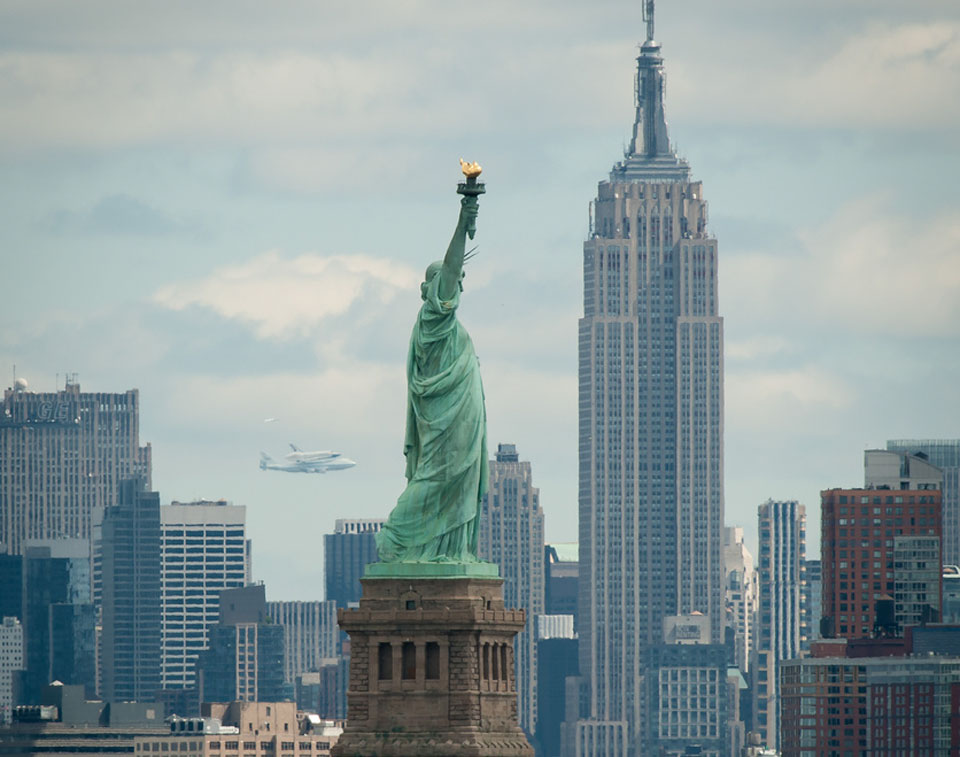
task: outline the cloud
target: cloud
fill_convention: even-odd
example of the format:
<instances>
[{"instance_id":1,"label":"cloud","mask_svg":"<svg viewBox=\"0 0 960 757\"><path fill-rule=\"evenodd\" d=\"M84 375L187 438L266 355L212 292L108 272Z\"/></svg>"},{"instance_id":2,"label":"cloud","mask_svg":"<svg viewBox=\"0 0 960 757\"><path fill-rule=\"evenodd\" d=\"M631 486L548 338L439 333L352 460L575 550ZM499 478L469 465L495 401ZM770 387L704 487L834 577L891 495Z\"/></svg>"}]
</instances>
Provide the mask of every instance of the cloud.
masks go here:
<instances>
[{"instance_id":1,"label":"cloud","mask_svg":"<svg viewBox=\"0 0 960 757\"><path fill-rule=\"evenodd\" d=\"M358 150L356 145L336 139L337 144L302 146L293 145L280 147L272 146L251 152L249 169L261 184L271 188L309 193L332 189L338 194L345 191L369 190L374 181L389 190L394 176L413 177L425 162L422 151L412 148L397 152L382 144L369 144L366 149ZM408 184L411 180L404 178L403 183Z\"/></svg>"},{"instance_id":2,"label":"cloud","mask_svg":"<svg viewBox=\"0 0 960 757\"><path fill-rule=\"evenodd\" d=\"M154 294L153 301L162 306L177 311L192 307L207 308L228 319L234 319L249 325L260 339L283 339L301 338L310 334L324 321L344 314L363 302L371 302L377 309L390 304L400 292L416 292L418 275L412 268L390 260L363 255L332 255L304 254L287 260L274 250L242 264L219 269L206 278L163 287ZM360 312L357 318L368 323L375 318L374 314Z\"/></svg>"},{"instance_id":3,"label":"cloud","mask_svg":"<svg viewBox=\"0 0 960 757\"><path fill-rule=\"evenodd\" d=\"M750 360L777 355L789 351L791 346L788 340L780 336L759 336L735 341L727 340L725 344L725 355L728 359L743 360Z\"/></svg>"},{"instance_id":4,"label":"cloud","mask_svg":"<svg viewBox=\"0 0 960 757\"><path fill-rule=\"evenodd\" d=\"M849 407L854 402L855 394L842 378L817 365L807 365L782 371L762 370L727 371L725 379L725 414L740 432L746 429L768 433L774 431L803 436L814 429L828 426L836 413Z\"/></svg>"},{"instance_id":5,"label":"cloud","mask_svg":"<svg viewBox=\"0 0 960 757\"><path fill-rule=\"evenodd\" d=\"M930 23L874 23L847 30L845 35L805 39L801 32L789 38L779 34L745 36L746 27L730 29L723 45L709 44L685 47L683 56L668 56L667 66L670 77L668 112L687 120L694 118L719 123L819 128L897 129L916 132L960 126L960 98L947 94L960 92L960 20L943 18Z\"/></svg>"},{"instance_id":6,"label":"cloud","mask_svg":"<svg viewBox=\"0 0 960 757\"><path fill-rule=\"evenodd\" d=\"M181 143L254 147L265 173L278 172L312 184L314 175L299 173L292 150L309 151L308 164L329 165L349 151L355 161L377 139L409 145L462 133L466 122L471 134L543 135L550 132L629 127L633 41L642 23L613 30L595 20L593 9L568 8L570 15L499 4L471 12L469 42L461 32L466 16L457 10L402 13L386 5L373 15L345 12L327 25L321 42L304 38L295 13L265 20L255 8L243 8L223 29L193 19L188 23L206 31L184 37L141 29L126 45L98 43L92 30L85 42L53 47L7 45L0 55L0 142L8 149L81 148L107 150L123 146ZM680 39L664 30L669 78L668 113L685 121L922 130L960 125L960 79L960 23L945 10L940 20L913 24L864 23L865 12L830 36L830 45L808 32L747 34L744 26L706 14ZM253 48L240 32L244 24L269 29L269 40ZM482 50L482 65L470 50Z\"/></svg>"},{"instance_id":7,"label":"cloud","mask_svg":"<svg viewBox=\"0 0 960 757\"><path fill-rule=\"evenodd\" d=\"M770 250L725 258L724 264L725 300L728 310L745 322L816 325L833 333L846 332L913 337L955 336L960 334L960 267L957 256L960 249L960 214L952 209L938 216L921 220L901 213L886 200L876 196L851 201L822 226L800 231L803 254L780 255Z\"/></svg>"},{"instance_id":8,"label":"cloud","mask_svg":"<svg viewBox=\"0 0 960 757\"><path fill-rule=\"evenodd\" d=\"M335 367L303 374L286 372L281 368L268 375L223 377L198 374L183 377L170 385L160 400L169 412L168 417L181 419L184 431L199 428L254 432L264 416L282 418L282 433L303 436L313 429L323 428L325 434L357 446L367 447L384 426L395 428L402 437L404 382L403 367L344 361Z\"/></svg>"},{"instance_id":9,"label":"cloud","mask_svg":"<svg viewBox=\"0 0 960 757\"><path fill-rule=\"evenodd\" d=\"M130 194L116 194L102 198L88 211L81 212L66 210L54 211L42 220L41 227L58 234L73 234L78 233L159 237L176 235L201 236L205 233L202 225L194 220L179 220L167 215Z\"/></svg>"}]
</instances>

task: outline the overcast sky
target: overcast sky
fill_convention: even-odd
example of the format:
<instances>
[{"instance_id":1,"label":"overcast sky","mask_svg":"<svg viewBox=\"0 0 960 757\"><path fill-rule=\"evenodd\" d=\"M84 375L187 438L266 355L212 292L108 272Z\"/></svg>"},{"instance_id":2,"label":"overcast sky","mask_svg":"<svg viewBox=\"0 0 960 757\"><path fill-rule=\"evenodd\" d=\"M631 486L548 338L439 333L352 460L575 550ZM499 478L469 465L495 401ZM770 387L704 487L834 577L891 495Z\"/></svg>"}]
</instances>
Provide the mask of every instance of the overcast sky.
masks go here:
<instances>
[{"instance_id":1,"label":"overcast sky","mask_svg":"<svg viewBox=\"0 0 960 757\"><path fill-rule=\"evenodd\" d=\"M626 0L489 2L57 2L1 0L0 28L0 368L9 386L13 363L36 391L49 391L71 371L86 391L141 390L141 440L154 446L153 482L163 501L223 497L247 506L256 579L266 581L269 599L322 598L322 536L338 517L386 516L403 486L404 360L424 266L442 255L456 219L459 156L482 162L488 193L481 199L477 259L469 264L461 315L481 357L492 443L515 442L540 488L548 541L576 541L576 345L588 203L629 140L636 47L643 37L639 2ZM960 3L950 0L659 0L656 27L667 65L667 113L672 138L704 185L720 250L720 305L726 340L726 520L755 538L757 505L769 498L797 498L808 506L812 552L818 553L819 490L862 483L862 451L896 437L960 437L960 207ZM322 477L258 471L259 450L280 456L289 441L310 449L335 449L360 462L356 468Z\"/></svg>"}]
</instances>

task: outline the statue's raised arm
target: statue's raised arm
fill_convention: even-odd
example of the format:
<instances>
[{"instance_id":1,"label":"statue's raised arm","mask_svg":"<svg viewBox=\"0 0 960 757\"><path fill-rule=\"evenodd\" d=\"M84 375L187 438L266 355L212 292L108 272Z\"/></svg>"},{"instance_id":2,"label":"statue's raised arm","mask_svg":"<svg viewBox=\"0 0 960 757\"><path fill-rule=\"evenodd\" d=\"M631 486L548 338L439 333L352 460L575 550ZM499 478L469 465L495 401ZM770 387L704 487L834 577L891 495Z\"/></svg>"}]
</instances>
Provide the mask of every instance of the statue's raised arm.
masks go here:
<instances>
[{"instance_id":1,"label":"statue's raised arm","mask_svg":"<svg viewBox=\"0 0 960 757\"><path fill-rule=\"evenodd\" d=\"M463 267L466 241L466 237L474 238L476 230L476 220L478 213L478 195L484 192L484 187L476 181L482 170L478 163L468 163L461 159L460 164L466 181L458 186L458 193L462 195L461 207L456 228L445 255L442 266L439 293L443 299L451 299L458 288L462 291L460 283L463 276Z\"/></svg>"},{"instance_id":2,"label":"statue's raised arm","mask_svg":"<svg viewBox=\"0 0 960 757\"><path fill-rule=\"evenodd\" d=\"M474 196L464 196L461 201L461 207L456 228L450 242L441 267L441 277L439 291L442 299L449 300L459 288L463 290L460 283L463 276L463 267L468 229L472 223L475 228L475 223L478 212L478 199Z\"/></svg>"}]
</instances>

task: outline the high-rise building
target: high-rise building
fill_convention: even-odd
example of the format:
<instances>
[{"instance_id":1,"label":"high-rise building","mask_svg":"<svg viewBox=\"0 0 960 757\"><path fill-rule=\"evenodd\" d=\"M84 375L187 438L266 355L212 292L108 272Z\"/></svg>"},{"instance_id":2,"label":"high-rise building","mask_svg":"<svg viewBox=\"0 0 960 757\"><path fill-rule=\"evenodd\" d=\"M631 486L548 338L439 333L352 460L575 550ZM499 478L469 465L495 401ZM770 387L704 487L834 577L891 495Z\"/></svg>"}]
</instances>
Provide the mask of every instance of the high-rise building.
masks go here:
<instances>
[{"instance_id":1,"label":"high-rise building","mask_svg":"<svg viewBox=\"0 0 960 757\"><path fill-rule=\"evenodd\" d=\"M743 529L739 527L726 527L725 532L725 543L724 556L726 577L725 582L727 621L734 634L734 660L739 670L745 674L749 671L750 652L752 647L757 600L757 589L756 574L752 556L744 543Z\"/></svg>"},{"instance_id":2,"label":"high-rise building","mask_svg":"<svg viewBox=\"0 0 960 757\"><path fill-rule=\"evenodd\" d=\"M13 703L13 689L14 677L24 668L24 638L23 627L18 618L7 616L0 619L0 726L10 722Z\"/></svg>"},{"instance_id":3,"label":"high-rise building","mask_svg":"<svg viewBox=\"0 0 960 757\"><path fill-rule=\"evenodd\" d=\"M552 615L572 615L574 619L574 629L577 629L579 568L579 552L577 543L557 543L545 545L545 578L544 591L545 613Z\"/></svg>"},{"instance_id":4,"label":"high-rise building","mask_svg":"<svg viewBox=\"0 0 960 757\"><path fill-rule=\"evenodd\" d=\"M159 493L145 490L145 480L138 478L121 481L116 503L106 508L102 526L102 596L101 681L103 698L107 700L134 700L151 701L161 687L161 534Z\"/></svg>"},{"instance_id":5,"label":"high-rise building","mask_svg":"<svg viewBox=\"0 0 960 757\"><path fill-rule=\"evenodd\" d=\"M710 619L699 613L664 618L664 643L648 649L646 692L650 715L647 722L643 755L675 755L691 753L687 749L695 746L697 755L728 756L728 699L727 652L723 644L710 644Z\"/></svg>"},{"instance_id":6,"label":"high-rise building","mask_svg":"<svg viewBox=\"0 0 960 757\"><path fill-rule=\"evenodd\" d=\"M514 640L515 665L519 699L519 723L529 735L536 730L537 697L536 638L532 624L534 616L544 614L544 518L539 499L539 489L533 486L531 463L520 460L515 444L500 443L491 464L489 489L482 502L478 551L480 558L498 564L503 580L504 601L507 608L524 608L529 619L527 626Z\"/></svg>"},{"instance_id":7,"label":"high-rise building","mask_svg":"<svg viewBox=\"0 0 960 757\"><path fill-rule=\"evenodd\" d=\"M347 717L347 709L346 694L349 676L349 657L340 656L320 661L315 671L303 673L297 677L295 682L296 700L301 709L317 713L321 717L344 721Z\"/></svg>"},{"instance_id":8,"label":"high-rise building","mask_svg":"<svg viewBox=\"0 0 960 757\"><path fill-rule=\"evenodd\" d=\"M221 595L219 618L218 623L210 627L208 634L208 648L199 655L197 662L197 679L200 686L200 702L221 702L244 701L276 702L293 698L294 688L284 680L284 628L271 620L267 612L264 586L260 584L224 591Z\"/></svg>"},{"instance_id":9,"label":"high-rise building","mask_svg":"<svg viewBox=\"0 0 960 757\"><path fill-rule=\"evenodd\" d=\"M339 653L339 628L337 624L337 609L335 601L271 601L266 604L267 615L275 623L283 627L285 639L284 666L285 681L293 685L300 675L310 672L316 672Z\"/></svg>"},{"instance_id":10,"label":"high-rise building","mask_svg":"<svg viewBox=\"0 0 960 757\"><path fill-rule=\"evenodd\" d=\"M0 503L0 552L21 555L25 541L33 539L90 538L93 524L98 521L105 507L116 501L120 480L133 475L142 476L150 485L151 447L139 445L139 393L136 389L121 393L81 393L79 384L68 379L63 390L47 393L31 393L21 378L12 389L6 389L0 409Z\"/></svg>"},{"instance_id":11,"label":"high-rise building","mask_svg":"<svg viewBox=\"0 0 960 757\"><path fill-rule=\"evenodd\" d=\"M50 625L51 629L50 648L50 681L57 680L65 684L83 685L86 696L94 697L96 690L96 639L97 611L92 603L74 604L53 604L50 608Z\"/></svg>"},{"instance_id":12,"label":"high-rise building","mask_svg":"<svg viewBox=\"0 0 960 757\"><path fill-rule=\"evenodd\" d=\"M910 454L912 458L919 458L940 469L942 476L942 559L945 564L960 565L960 439L946 440L916 439L900 439L887 441L887 450Z\"/></svg>"},{"instance_id":13,"label":"high-rise building","mask_svg":"<svg viewBox=\"0 0 960 757\"><path fill-rule=\"evenodd\" d=\"M759 594L755 644L751 668L753 676L753 704L754 732L760 734L762 742L769 748L776 748L778 741L779 703L779 662L799 657L805 640L803 633L807 625L803 596L806 555L806 530L805 507L794 500L780 501L769 500L758 508L759 528L758 586Z\"/></svg>"},{"instance_id":14,"label":"high-rise building","mask_svg":"<svg viewBox=\"0 0 960 757\"><path fill-rule=\"evenodd\" d=\"M952 565L944 565L942 575L942 603L941 618L944 623L955 624L960 623L960 566Z\"/></svg>"},{"instance_id":15,"label":"high-rise building","mask_svg":"<svg viewBox=\"0 0 960 757\"><path fill-rule=\"evenodd\" d=\"M663 618L697 611L709 617L711 642L722 642L725 615L723 581L723 321L718 314L717 241L707 232L707 207L701 182L691 180L690 166L670 146L664 112L664 71L660 45L653 38L653 0L644 0L647 34L637 59L636 117L629 149L598 188L589 235L583 246L584 310L579 326L580 671L584 688L578 725L569 745L572 754L637 754L643 730L643 684L649 648L662 642Z\"/></svg>"},{"instance_id":16,"label":"high-rise building","mask_svg":"<svg viewBox=\"0 0 960 757\"><path fill-rule=\"evenodd\" d=\"M360 581L368 564L378 561L375 535L383 525L386 519L336 519L334 534L324 534L324 551L326 599L335 602L338 608L346 608L359 602L361 595Z\"/></svg>"},{"instance_id":17,"label":"high-rise building","mask_svg":"<svg viewBox=\"0 0 960 757\"><path fill-rule=\"evenodd\" d=\"M22 609L23 561L21 555L14 555L0 554L0 586L4 586L4 591L0 592L0 618L7 617L15 617L22 620Z\"/></svg>"},{"instance_id":18,"label":"high-rise building","mask_svg":"<svg viewBox=\"0 0 960 757\"><path fill-rule=\"evenodd\" d=\"M804 651L808 650L812 642L820 638L820 623L822 616L822 569L820 560L806 560L802 602L806 615L806 637L802 644Z\"/></svg>"},{"instance_id":19,"label":"high-rise building","mask_svg":"<svg viewBox=\"0 0 960 757\"><path fill-rule=\"evenodd\" d=\"M823 613L830 636L853 639L871 636L877 630L885 634L899 634L906 625L939 619L942 581L939 556L941 533L941 498L939 470L923 459L903 453L869 449L865 455L865 487L861 489L831 489L822 492L822 539ZM878 629L878 609L887 603L892 604L893 618L879 617L883 629Z\"/></svg>"},{"instance_id":20,"label":"high-rise building","mask_svg":"<svg viewBox=\"0 0 960 757\"><path fill-rule=\"evenodd\" d=\"M165 689L183 689L195 686L195 662L198 655L207 645L207 630L218 621L220 592L226 589L242 587L248 582L245 522L246 507L232 504L224 500L177 503L160 506L162 625L161 686Z\"/></svg>"},{"instance_id":21,"label":"high-rise building","mask_svg":"<svg viewBox=\"0 0 960 757\"><path fill-rule=\"evenodd\" d=\"M578 676L578 641L574 632L574 619L572 615L541 615L534 619L537 642L537 697L538 701L536 735L537 754L546 757L560 757L562 746L562 727L567 706L566 697L567 689L566 680Z\"/></svg>"},{"instance_id":22,"label":"high-rise building","mask_svg":"<svg viewBox=\"0 0 960 757\"><path fill-rule=\"evenodd\" d=\"M83 685L90 697L95 693L95 632L96 618L91 599L90 564L90 545L87 539L27 540L23 546L23 621L25 645L25 671L21 680L20 704L38 704L48 684L55 679L66 685Z\"/></svg>"}]
</instances>

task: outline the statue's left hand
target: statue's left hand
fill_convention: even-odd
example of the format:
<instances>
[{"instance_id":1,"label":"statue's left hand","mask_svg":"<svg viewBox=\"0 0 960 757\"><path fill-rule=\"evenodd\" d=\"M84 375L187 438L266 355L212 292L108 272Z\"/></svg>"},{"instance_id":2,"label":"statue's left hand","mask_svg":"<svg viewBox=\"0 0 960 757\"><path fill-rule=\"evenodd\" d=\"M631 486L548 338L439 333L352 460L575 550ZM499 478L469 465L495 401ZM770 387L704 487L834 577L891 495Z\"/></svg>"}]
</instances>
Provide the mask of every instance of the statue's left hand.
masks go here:
<instances>
[{"instance_id":1,"label":"statue's left hand","mask_svg":"<svg viewBox=\"0 0 960 757\"><path fill-rule=\"evenodd\" d=\"M479 204L477 196L465 196L461 198L461 205L464 212L469 212L476 216Z\"/></svg>"}]
</instances>

